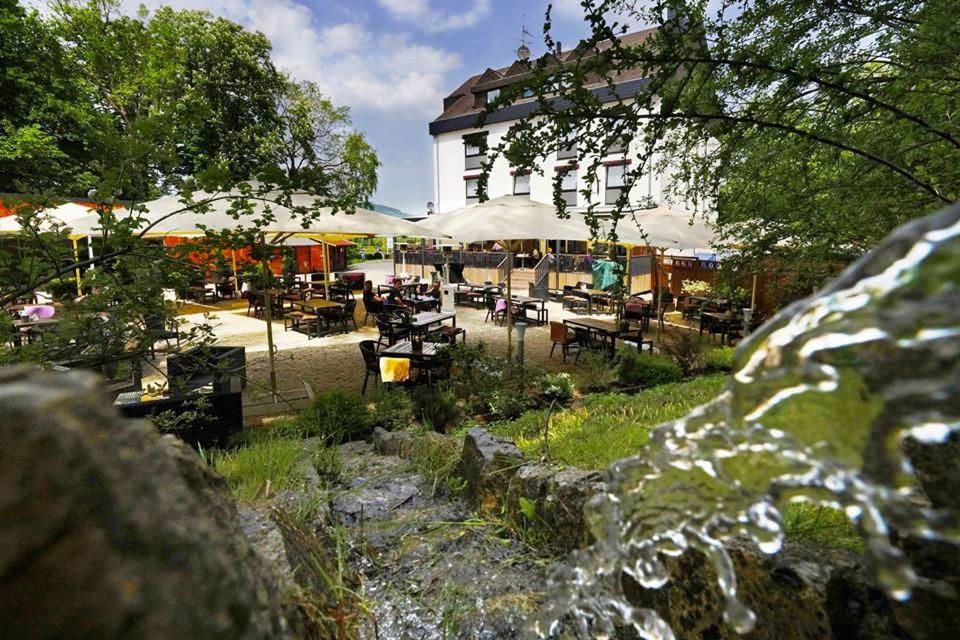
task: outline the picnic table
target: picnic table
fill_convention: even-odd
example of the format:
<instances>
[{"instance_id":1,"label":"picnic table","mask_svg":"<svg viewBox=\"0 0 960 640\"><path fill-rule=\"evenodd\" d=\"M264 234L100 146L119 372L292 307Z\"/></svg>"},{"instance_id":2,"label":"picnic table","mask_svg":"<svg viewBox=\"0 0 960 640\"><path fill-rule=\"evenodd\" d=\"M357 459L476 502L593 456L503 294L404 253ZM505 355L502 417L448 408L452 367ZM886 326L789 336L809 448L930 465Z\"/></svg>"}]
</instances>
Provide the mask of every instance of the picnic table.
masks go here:
<instances>
[{"instance_id":1,"label":"picnic table","mask_svg":"<svg viewBox=\"0 0 960 640\"><path fill-rule=\"evenodd\" d=\"M569 327L584 329L599 337L604 346L612 353L616 351L616 340L635 342L640 349L647 344L652 352L653 346L653 341L643 339L641 330L629 328L625 330L612 321L589 318L571 318L563 321Z\"/></svg>"},{"instance_id":2,"label":"picnic table","mask_svg":"<svg viewBox=\"0 0 960 640\"><path fill-rule=\"evenodd\" d=\"M438 344L431 342L424 342L420 351L414 351L411 340L402 340L393 345L385 348L380 351L380 356L395 357L432 357L436 355Z\"/></svg>"},{"instance_id":3,"label":"picnic table","mask_svg":"<svg viewBox=\"0 0 960 640\"><path fill-rule=\"evenodd\" d=\"M540 298L515 294L513 294L510 299L516 303L521 311L520 319L540 325L547 324L549 315L546 306L546 301ZM530 317L527 311L533 311L536 317Z\"/></svg>"},{"instance_id":4,"label":"picnic table","mask_svg":"<svg viewBox=\"0 0 960 640\"><path fill-rule=\"evenodd\" d=\"M700 321L699 332L701 336L706 329L709 336L716 334L720 335L721 343L729 342L729 335L732 329L742 327L744 320L743 316L724 312L702 312L700 316Z\"/></svg>"},{"instance_id":5,"label":"picnic table","mask_svg":"<svg viewBox=\"0 0 960 640\"><path fill-rule=\"evenodd\" d=\"M344 303L331 301L321 298L311 298L303 300L291 300L291 307L300 310L300 313L310 314L312 317L307 318L308 329L304 332L301 328L302 324L302 317L298 319L296 313L290 315L292 329L310 336L309 326L315 318L316 322L316 329L312 337L320 337L320 319L328 314L345 306Z\"/></svg>"},{"instance_id":6,"label":"picnic table","mask_svg":"<svg viewBox=\"0 0 960 640\"><path fill-rule=\"evenodd\" d=\"M422 312L408 317L408 322L403 322L399 319L391 319L392 323L408 328L413 332L426 332L432 325L439 324L448 319L452 320L452 326L456 328L456 314L452 312Z\"/></svg>"}]
</instances>

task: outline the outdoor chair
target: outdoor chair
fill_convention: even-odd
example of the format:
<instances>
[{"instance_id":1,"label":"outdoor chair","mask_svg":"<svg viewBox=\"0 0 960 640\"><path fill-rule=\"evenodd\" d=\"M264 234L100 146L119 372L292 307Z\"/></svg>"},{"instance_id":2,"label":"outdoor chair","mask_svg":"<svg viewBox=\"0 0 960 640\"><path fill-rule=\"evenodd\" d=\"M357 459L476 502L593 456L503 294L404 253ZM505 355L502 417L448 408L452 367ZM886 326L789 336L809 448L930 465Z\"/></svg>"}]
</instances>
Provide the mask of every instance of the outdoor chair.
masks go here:
<instances>
[{"instance_id":1,"label":"outdoor chair","mask_svg":"<svg viewBox=\"0 0 960 640\"><path fill-rule=\"evenodd\" d=\"M300 324L304 322L308 315L301 311L290 311L285 314L283 319L284 321L284 330L287 331L292 329L295 330L299 329Z\"/></svg>"},{"instance_id":2,"label":"outdoor chair","mask_svg":"<svg viewBox=\"0 0 960 640\"><path fill-rule=\"evenodd\" d=\"M408 338L410 334L409 330L395 325L391 320L390 316L383 314L378 314L375 318L377 326L379 331L378 344L384 344L385 341L386 346L393 346L398 340Z\"/></svg>"},{"instance_id":3,"label":"outdoor chair","mask_svg":"<svg viewBox=\"0 0 960 640\"><path fill-rule=\"evenodd\" d=\"M366 325L368 317L372 316L375 317L379 314L385 313L386 310L383 303L371 300L370 302L364 302L364 316L363 323Z\"/></svg>"},{"instance_id":4,"label":"outdoor chair","mask_svg":"<svg viewBox=\"0 0 960 640\"><path fill-rule=\"evenodd\" d=\"M372 340L364 340L359 343L360 350L363 358L365 369L365 375L362 390L362 395L366 393L369 378L372 376L379 384L380 378L379 355L378 356L379 343Z\"/></svg>"},{"instance_id":5,"label":"outdoor chair","mask_svg":"<svg viewBox=\"0 0 960 640\"><path fill-rule=\"evenodd\" d=\"M350 300L344 304L344 306L340 309L340 313L336 320L342 325L344 331L349 331L348 324L352 322L355 330L359 330L355 318L357 300Z\"/></svg>"},{"instance_id":6,"label":"outdoor chair","mask_svg":"<svg viewBox=\"0 0 960 640\"><path fill-rule=\"evenodd\" d=\"M497 298L488 294L485 299L485 305L487 309L487 313L485 319L485 323L492 319L496 325L500 325L500 321L506 316L506 300L502 298Z\"/></svg>"},{"instance_id":7,"label":"outdoor chair","mask_svg":"<svg viewBox=\"0 0 960 640\"><path fill-rule=\"evenodd\" d=\"M263 317L264 311L265 298L261 292L251 291L248 296L248 303L247 316L249 317L252 310L255 318Z\"/></svg>"},{"instance_id":8,"label":"outdoor chair","mask_svg":"<svg viewBox=\"0 0 960 640\"><path fill-rule=\"evenodd\" d=\"M427 385L432 385L438 381L449 377L452 366L453 359L452 354L448 353L444 355L438 355L430 359L410 361L416 373L416 378L417 382L425 381Z\"/></svg>"},{"instance_id":9,"label":"outdoor chair","mask_svg":"<svg viewBox=\"0 0 960 640\"><path fill-rule=\"evenodd\" d=\"M576 334L568 329L564 323L555 321L550 321L550 337L553 344L552 345L549 357L553 357L556 346L561 345L562 359L565 364L567 357L571 352L579 352L579 344Z\"/></svg>"},{"instance_id":10,"label":"outdoor chair","mask_svg":"<svg viewBox=\"0 0 960 640\"><path fill-rule=\"evenodd\" d=\"M166 348L169 348L171 340L175 340L178 349L180 345L180 333L174 328L167 327L162 317L152 315L144 318L144 322L149 344L149 350L151 359L155 358L155 343L163 339L166 344Z\"/></svg>"},{"instance_id":11,"label":"outdoor chair","mask_svg":"<svg viewBox=\"0 0 960 640\"><path fill-rule=\"evenodd\" d=\"M576 337L577 347L577 354L574 363L578 362L581 353L585 350L596 352L602 352L610 349L610 345L605 341L596 337L596 335L587 328L575 327L574 332Z\"/></svg>"},{"instance_id":12,"label":"outdoor chair","mask_svg":"<svg viewBox=\"0 0 960 640\"><path fill-rule=\"evenodd\" d=\"M456 344L458 337L462 337L462 341L466 343L466 330L461 327L443 326L429 332L424 339L429 342L442 343L453 345Z\"/></svg>"},{"instance_id":13,"label":"outdoor chair","mask_svg":"<svg viewBox=\"0 0 960 640\"><path fill-rule=\"evenodd\" d=\"M572 312L580 309L589 310L590 302L588 298L583 294L573 287L568 285L564 287L564 294L561 301L562 308L569 308Z\"/></svg>"}]
</instances>

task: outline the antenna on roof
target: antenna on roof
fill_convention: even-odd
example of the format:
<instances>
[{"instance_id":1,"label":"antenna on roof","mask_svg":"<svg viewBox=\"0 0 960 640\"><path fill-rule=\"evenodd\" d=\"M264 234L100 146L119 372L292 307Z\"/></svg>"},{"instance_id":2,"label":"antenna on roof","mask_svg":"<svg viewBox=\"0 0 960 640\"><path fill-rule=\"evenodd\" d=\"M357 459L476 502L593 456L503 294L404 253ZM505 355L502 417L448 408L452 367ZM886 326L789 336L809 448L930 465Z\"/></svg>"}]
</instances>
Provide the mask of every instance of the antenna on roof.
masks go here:
<instances>
[{"instance_id":1,"label":"antenna on roof","mask_svg":"<svg viewBox=\"0 0 960 640\"><path fill-rule=\"evenodd\" d=\"M516 51L517 57L520 60L528 60L531 54L531 50L528 46L528 37L531 43L534 36L526 29L525 22L525 12L522 16L520 46Z\"/></svg>"}]
</instances>

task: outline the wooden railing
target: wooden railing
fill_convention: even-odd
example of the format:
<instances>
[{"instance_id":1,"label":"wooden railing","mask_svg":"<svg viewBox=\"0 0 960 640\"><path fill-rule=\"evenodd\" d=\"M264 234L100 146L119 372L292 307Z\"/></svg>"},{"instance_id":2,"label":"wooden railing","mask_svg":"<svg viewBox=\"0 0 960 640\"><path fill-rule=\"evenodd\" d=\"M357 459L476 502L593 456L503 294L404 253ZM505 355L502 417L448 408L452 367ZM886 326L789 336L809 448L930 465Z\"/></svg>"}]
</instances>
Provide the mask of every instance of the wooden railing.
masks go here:
<instances>
[{"instance_id":1,"label":"wooden railing","mask_svg":"<svg viewBox=\"0 0 960 640\"><path fill-rule=\"evenodd\" d=\"M504 283L507 279L507 264L508 260L505 256L502 261L496 266L498 277L498 284Z\"/></svg>"}]
</instances>

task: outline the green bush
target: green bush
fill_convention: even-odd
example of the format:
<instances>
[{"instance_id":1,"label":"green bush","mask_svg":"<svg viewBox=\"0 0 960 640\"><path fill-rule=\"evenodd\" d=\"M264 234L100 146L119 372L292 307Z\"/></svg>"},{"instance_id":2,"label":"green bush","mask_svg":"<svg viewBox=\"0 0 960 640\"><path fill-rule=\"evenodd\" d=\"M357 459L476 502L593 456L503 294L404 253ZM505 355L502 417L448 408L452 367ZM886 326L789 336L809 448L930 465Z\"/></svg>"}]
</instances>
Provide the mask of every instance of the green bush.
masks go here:
<instances>
[{"instance_id":1,"label":"green bush","mask_svg":"<svg viewBox=\"0 0 960 640\"><path fill-rule=\"evenodd\" d=\"M456 424L460 419L462 412L457 396L449 385L445 384L432 387L418 387L413 390L411 395L415 405L417 414L421 419L423 423L437 431L445 431Z\"/></svg>"},{"instance_id":2,"label":"green bush","mask_svg":"<svg viewBox=\"0 0 960 640\"><path fill-rule=\"evenodd\" d=\"M572 398L574 393L575 387L572 377L567 373L559 373L555 374L546 374L540 377L537 381L537 390L542 400L546 405L555 402L561 405L567 404Z\"/></svg>"},{"instance_id":3,"label":"green bush","mask_svg":"<svg viewBox=\"0 0 960 640\"><path fill-rule=\"evenodd\" d=\"M683 375L687 376L704 368L704 358L705 344L701 336L697 332L685 330L678 330L663 336L660 342L660 350L663 355L673 360L679 367Z\"/></svg>"},{"instance_id":4,"label":"green bush","mask_svg":"<svg viewBox=\"0 0 960 640\"><path fill-rule=\"evenodd\" d=\"M622 347L619 352L620 358L616 370L618 379L624 386L647 388L669 383L680 382L684 377L681 368L673 361L663 357L645 354L632 347Z\"/></svg>"},{"instance_id":5,"label":"green bush","mask_svg":"<svg viewBox=\"0 0 960 640\"><path fill-rule=\"evenodd\" d=\"M505 384L498 388L493 389L487 393L489 412L492 416L498 419L509 420L517 417L530 408L530 397L522 381L518 379L517 384Z\"/></svg>"},{"instance_id":6,"label":"green bush","mask_svg":"<svg viewBox=\"0 0 960 640\"><path fill-rule=\"evenodd\" d=\"M584 391L591 392L608 390L617 380L616 371L606 353L584 349L579 355L574 373L576 381L576 385Z\"/></svg>"},{"instance_id":7,"label":"green bush","mask_svg":"<svg viewBox=\"0 0 960 640\"><path fill-rule=\"evenodd\" d=\"M310 406L303 411L295 423L301 437L320 437L329 442L338 443L363 438L371 433L374 422L373 417L364 400L358 395L332 390L318 394Z\"/></svg>"},{"instance_id":8,"label":"green bush","mask_svg":"<svg viewBox=\"0 0 960 640\"><path fill-rule=\"evenodd\" d=\"M413 422L415 416L416 408L414 401L404 389L383 386L379 395L375 401L374 424L388 430L400 430L409 427Z\"/></svg>"},{"instance_id":9,"label":"green bush","mask_svg":"<svg viewBox=\"0 0 960 640\"><path fill-rule=\"evenodd\" d=\"M709 349L704 353L704 369L708 372L727 372L732 371L734 360L734 349L731 347L718 347Z\"/></svg>"}]
</instances>

